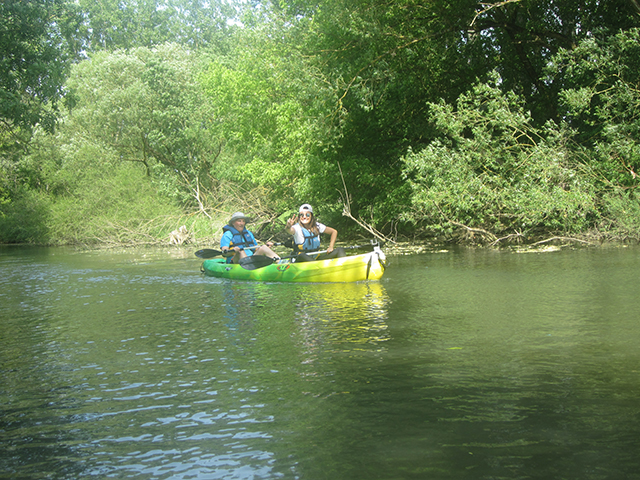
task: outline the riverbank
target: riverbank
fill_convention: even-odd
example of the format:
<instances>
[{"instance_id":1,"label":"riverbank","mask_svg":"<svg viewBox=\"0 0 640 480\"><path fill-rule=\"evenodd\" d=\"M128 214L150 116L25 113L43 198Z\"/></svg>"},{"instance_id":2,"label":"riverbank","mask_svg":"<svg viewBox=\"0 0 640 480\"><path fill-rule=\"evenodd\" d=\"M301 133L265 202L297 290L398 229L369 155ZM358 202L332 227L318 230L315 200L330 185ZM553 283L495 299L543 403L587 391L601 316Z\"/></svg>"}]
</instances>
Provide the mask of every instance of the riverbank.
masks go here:
<instances>
[{"instance_id":1,"label":"riverbank","mask_svg":"<svg viewBox=\"0 0 640 480\"><path fill-rule=\"evenodd\" d=\"M406 236L399 236L394 239L386 238L377 240L383 244L385 249L398 254L417 253L455 246L486 248L541 248L550 246L557 247L590 247L636 245L640 244L640 238L628 235L624 236L599 233L593 233L577 235L551 235L531 238L516 234L498 238L488 232L470 229L451 236L428 236L415 236L410 238ZM196 249L214 246L218 244L219 238L213 237L200 239L195 241L189 239L178 243L166 238L151 239L147 237L143 239L128 238L125 242L117 240L56 244L32 242L16 243L0 243L2 246L69 247L84 250L100 250L159 247L192 248ZM373 238L358 238L338 241L337 246L346 246L369 243ZM272 239L271 241L285 241L281 239Z\"/></svg>"},{"instance_id":2,"label":"riverbank","mask_svg":"<svg viewBox=\"0 0 640 480\"><path fill-rule=\"evenodd\" d=\"M460 241L460 237L455 239L433 238L399 238L395 240L380 241L386 254L392 256L399 256L429 253L441 253L461 249L511 250L517 252L547 252L577 248L622 248L640 245L640 240L636 238L599 235L565 236L554 235L528 242L506 241L496 241L488 242L479 237L475 237L466 241ZM109 251L114 253L121 252L147 250L154 253L161 249L166 255L176 258L191 258L197 250L204 248L217 248L219 239L211 238L198 241L179 244L172 244L168 241L159 239L155 242L133 243L129 242L117 243L112 242L85 244L51 245L30 243L14 244L0 244L0 248L22 247L33 248L41 248L52 247L68 249L72 251ZM339 242L337 246L367 245L373 239L358 238ZM290 249L280 246L275 249L281 253L288 253Z\"/></svg>"}]
</instances>

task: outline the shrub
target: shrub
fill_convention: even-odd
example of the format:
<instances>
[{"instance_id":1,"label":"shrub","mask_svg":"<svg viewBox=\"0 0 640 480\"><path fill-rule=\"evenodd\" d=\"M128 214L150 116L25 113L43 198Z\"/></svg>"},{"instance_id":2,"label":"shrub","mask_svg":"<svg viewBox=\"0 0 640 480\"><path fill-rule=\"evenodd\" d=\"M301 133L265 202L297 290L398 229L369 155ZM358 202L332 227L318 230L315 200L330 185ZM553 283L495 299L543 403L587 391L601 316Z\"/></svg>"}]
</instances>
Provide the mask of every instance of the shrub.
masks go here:
<instances>
[{"instance_id":1,"label":"shrub","mask_svg":"<svg viewBox=\"0 0 640 480\"><path fill-rule=\"evenodd\" d=\"M541 129L533 128L530 116L523 109L524 102L514 94L501 92L497 85L500 79L495 75L492 83L476 85L468 94L459 97L456 109L444 103L431 104L432 121L440 133L439 137L424 149L418 152L409 151L404 158L405 166L404 175L412 189L412 203L414 211L404 215L405 220L422 221L436 231L449 230L457 225L486 230L497 236L516 233L525 236L543 231L554 232L575 232L590 227L597 213L595 206L595 189L588 177L580 174L571 152L564 146L570 134L550 122Z\"/></svg>"}]
</instances>

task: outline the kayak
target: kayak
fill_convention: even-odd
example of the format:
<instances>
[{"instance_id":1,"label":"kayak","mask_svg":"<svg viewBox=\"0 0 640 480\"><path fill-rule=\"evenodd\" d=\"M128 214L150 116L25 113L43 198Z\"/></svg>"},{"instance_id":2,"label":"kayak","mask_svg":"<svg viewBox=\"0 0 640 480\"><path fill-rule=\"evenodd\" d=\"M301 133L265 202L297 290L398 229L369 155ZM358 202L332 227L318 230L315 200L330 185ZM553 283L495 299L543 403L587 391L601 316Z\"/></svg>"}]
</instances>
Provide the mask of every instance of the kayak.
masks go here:
<instances>
[{"instance_id":1,"label":"kayak","mask_svg":"<svg viewBox=\"0 0 640 480\"><path fill-rule=\"evenodd\" d=\"M379 280L384 273L386 257L379 247L375 246L371 252L363 254L330 259L296 263L294 259L289 258L281 259L271 264L259 268L248 269L239 264L227 264L225 259L213 259L205 260L202 265L202 271L208 276L238 280L250 280L268 282L354 282L368 280Z\"/></svg>"}]
</instances>

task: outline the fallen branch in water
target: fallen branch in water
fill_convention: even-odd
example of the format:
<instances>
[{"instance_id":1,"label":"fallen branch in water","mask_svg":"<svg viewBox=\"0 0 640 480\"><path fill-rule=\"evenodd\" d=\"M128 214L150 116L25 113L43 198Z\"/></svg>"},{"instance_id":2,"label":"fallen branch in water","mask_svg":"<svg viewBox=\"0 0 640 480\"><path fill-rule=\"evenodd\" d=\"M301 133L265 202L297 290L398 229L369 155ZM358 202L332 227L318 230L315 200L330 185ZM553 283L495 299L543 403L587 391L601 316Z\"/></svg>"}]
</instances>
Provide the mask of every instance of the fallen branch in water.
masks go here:
<instances>
[{"instance_id":1,"label":"fallen branch in water","mask_svg":"<svg viewBox=\"0 0 640 480\"><path fill-rule=\"evenodd\" d=\"M591 245L595 245L595 243L589 241L571 237L554 236L547 239L536 242L530 245L534 246L555 241L565 241L582 243Z\"/></svg>"},{"instance_id":2,"label":"fallen branch in water","mask_svg":"<svg viewBox=\"0 0 640 480\"><path fill-rule=\"evenodd\" d=\"M497 240L495 235L490 232L483 229L470 227L460 223L451 220L447 220L452 224L460 227L465 229L467 233L468 238L472 239L475 235L479 235L483 237L487 237L490 241L491 240L495 243Z\"/></svg>"},{"instance_id":3,"label":"fallen branch in water","mask_svg":"<svg viewBox=\"0 0 640 480\"><path fill-rule=\"evenodd\" d=\"M496 240L489 244L489 246L494 246L503 241L509 241L515 238L516 239L520 239L525 238L523 234L519 232L515 232L517 233L510 234L500 238L497 238Z\"/></svg>"}]
</instances>

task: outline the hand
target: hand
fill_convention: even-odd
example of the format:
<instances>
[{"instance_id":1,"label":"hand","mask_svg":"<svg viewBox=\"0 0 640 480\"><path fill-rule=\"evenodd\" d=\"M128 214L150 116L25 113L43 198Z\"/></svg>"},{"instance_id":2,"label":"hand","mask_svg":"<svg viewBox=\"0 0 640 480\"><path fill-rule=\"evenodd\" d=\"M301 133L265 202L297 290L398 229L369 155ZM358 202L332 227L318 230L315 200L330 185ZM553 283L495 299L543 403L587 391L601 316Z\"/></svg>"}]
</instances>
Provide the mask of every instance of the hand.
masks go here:
<instances>
[{"instance_id":1,"label":"hand","mask_svg":"<svg viewBox=\"0 0 640 480\"><path fill-rule=\"evenodd\" d=\"M289 229L296 223L297 219L297 215L293 215L290 219L288 219L286 224L286 228Z\"/></svg>"},{"instance_id":2,"label":"hand","mask_svg":"<svg viewBox=\"0 0 640 480\"><path fill-rule=\"evenodd\" d=\"M332 246L328 246L326 250L327 254L331 253L334 249L334 247Z\"/></svg>"},{"instance_id":3,"label":"hand","mask_svg":"<svg viewBox=\"0 0 640 480\"><path fill-rule=\"evenodd\" d=\"M268 242L265 243L266 246L271 247L274 245L273 242L268 241Z\"/></svg>"}]
</instances>

